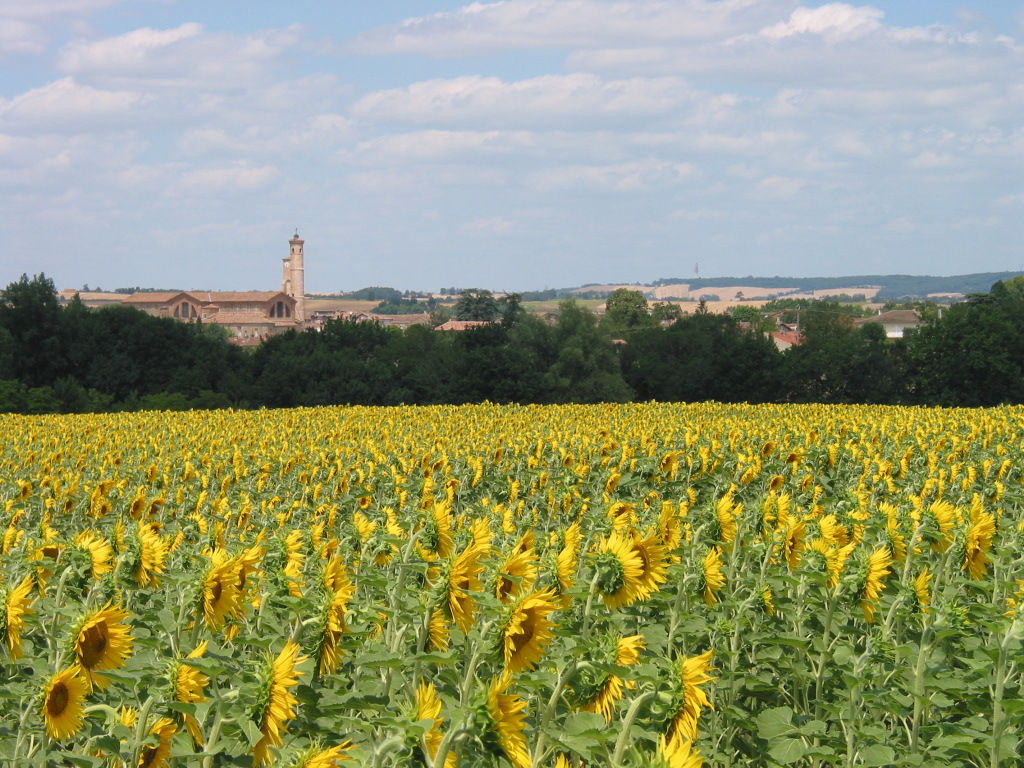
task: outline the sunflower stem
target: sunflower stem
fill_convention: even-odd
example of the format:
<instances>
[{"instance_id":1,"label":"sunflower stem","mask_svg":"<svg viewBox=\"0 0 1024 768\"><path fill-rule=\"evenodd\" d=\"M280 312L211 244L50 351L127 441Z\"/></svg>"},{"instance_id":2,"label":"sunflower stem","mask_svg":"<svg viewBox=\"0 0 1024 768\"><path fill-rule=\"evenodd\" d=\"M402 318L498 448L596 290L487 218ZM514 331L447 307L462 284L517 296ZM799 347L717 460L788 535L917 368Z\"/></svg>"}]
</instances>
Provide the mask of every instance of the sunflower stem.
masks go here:
<instances>
[{"instance_id":1,"label":"sunflower stem","mask_svg":"<svg viewBox=\"0 0 1024 768\"><path fill-rule=\"evenodd\" d=\"M140 708L137 716L134 743L132 750L132 756L131 765L138 765L140 755L143 743L148 736L147 729L147 722L150 711L155 701L154 696L149 696Z\"/></svg>"},{"instance_id":2,"label":"sunflower stem","mask_svg":"<svg viewBox=\"0 0 1024 768\"><path fill-rule=\"evenodd\" d=\"M537 730L536 744L533 753L533 766L538 766L543 757L543 750L546 739L546 729L557 707L561 694L571 678L579 668L592 666L587 662L578 662L573 658L562 671L554 687L541 717Z\"/></svg>"},{"instance_id":3,"label":"sunflower stem","mask_svg":"<svg viewBox=\"0 0 1024 768\"><path fill-rule=\"evenodd\" d=\"M587 599L582 620L581 636L585 640L589 638L590 628L590 620L594 597L596 593L598 579L600 578L600 572L596 570L589 586Z\"/></svg>"},{"instance_id":4,"label":"sunflower stem","mask_svg":"<svg viewBox=\"0 0 1024 768\"><path fill-rule=\"evenodd\" d=\"M656 691L651 690L643 692L632 702L626 714L618 737L616 742L611 763L618 766L625 751L626 747L630 740L629 736L632 726L638 715L641 707L647 700L655 695Z\"/></svg>"}]
</instances>

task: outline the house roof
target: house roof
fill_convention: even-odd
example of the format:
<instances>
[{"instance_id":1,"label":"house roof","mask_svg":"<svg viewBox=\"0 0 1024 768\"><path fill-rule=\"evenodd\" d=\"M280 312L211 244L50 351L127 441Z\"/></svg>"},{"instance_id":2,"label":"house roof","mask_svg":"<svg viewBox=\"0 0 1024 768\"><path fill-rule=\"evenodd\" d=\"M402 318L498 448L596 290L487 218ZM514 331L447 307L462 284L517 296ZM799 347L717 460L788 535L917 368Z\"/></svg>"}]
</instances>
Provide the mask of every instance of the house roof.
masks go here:
<instances>
[{"instance_id":1,"label":"house roof","mask_svg":"<svg viewBox=\"0 0 1024 768\"><path fill-rule=\"evenodd\" d=\"M482 326L491 325L492 321L455 320L454 320L449 320L441 325L436 327L435 330L440 330L445 331L449 330L456 331L463 331L468 329Z\"/></svg>"},{"instance_id":2,"label":"house roof","mask_svg":"<svg viewBox=\"0 0 1024 768\"><path fill-rule=\"evenodd\" d=\"M166 304L179 297L186 295L186 292L171 292L160 293L154 292L144 292L132 294L123 299L123 303L130 304Z\"/></svg>"},{"instance_id":3,"label":"house roof","mask_svg":"<svg viewBox=\"0 0 1024 768\"><path fill-rule=\"evenodd\" d=\"M235 303L262 303L279 300L294 302L294 298L280 291L221 292L195 291L184 291L172 293L135 293L128 296L124 299L124 303L131 304L150 304L165 305L179 298L189 297L198 302L205 304L215 304L219 305Z\"/></svg>"}]
</instances>

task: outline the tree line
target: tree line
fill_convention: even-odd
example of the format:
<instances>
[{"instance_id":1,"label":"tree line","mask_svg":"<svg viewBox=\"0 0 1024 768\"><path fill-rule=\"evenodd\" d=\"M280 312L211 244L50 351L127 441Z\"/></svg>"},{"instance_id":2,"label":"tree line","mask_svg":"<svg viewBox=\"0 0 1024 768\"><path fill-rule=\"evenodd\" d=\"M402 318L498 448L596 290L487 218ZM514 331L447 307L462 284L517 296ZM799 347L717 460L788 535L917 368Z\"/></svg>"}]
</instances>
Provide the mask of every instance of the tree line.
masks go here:
<instances>
[{"instance_id":1,"label":"tree line","mask_svg":"<svg viewBox=\"0 0 1024 768\"><path fill-rule=\"evenodd\" d=\"M571 300L562 302L556 316L541 319L526 312L515 295L496 301L484 291L465 291L455 312L494 322L460 332L441 332L422 325L404 330L372 323L330 321L323 330L289 331L248 350L233 346L220 327L153 317L127 306L89 308L76 299L62 306L52 281L42 275L13 282L0 293L0 411L36 414L151 409L294 407L339 404L419 404L673 401L862 403L983 407L1024 401L1024 278L997 282L990 290L930 316L927 323L902 339L887 339L879 323L855 324L851 312L835 302L818 302L799 310L803 343L781 352L759 324L709 312L701 304L693 315L682 316L672 305L649 307L640 292L623 290L610 296L602 318Z\"/></svg>"}]
</instances>

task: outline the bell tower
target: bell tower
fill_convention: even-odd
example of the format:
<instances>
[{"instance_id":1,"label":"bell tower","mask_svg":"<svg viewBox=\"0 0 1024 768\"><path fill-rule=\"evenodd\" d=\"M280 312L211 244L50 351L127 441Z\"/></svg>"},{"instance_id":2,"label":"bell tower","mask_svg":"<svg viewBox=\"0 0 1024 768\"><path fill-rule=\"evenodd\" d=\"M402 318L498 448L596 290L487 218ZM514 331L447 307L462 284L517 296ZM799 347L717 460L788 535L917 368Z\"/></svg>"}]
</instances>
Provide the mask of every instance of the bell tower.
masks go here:
<instances>
[{"instance_id":1,"label":"bell tower","mask_svg":"<svg viewBox=\"0 0 1024 768\"><path fill-rule=\"evenodd\" d=\"M300 323L305 321L304 304L304 255L303 250L304 240L300 238L297 229L289 244L290 248L288 257L283 259L283 274L282 291L296 300L294 318Z\"/></svg>"}]
</instances>

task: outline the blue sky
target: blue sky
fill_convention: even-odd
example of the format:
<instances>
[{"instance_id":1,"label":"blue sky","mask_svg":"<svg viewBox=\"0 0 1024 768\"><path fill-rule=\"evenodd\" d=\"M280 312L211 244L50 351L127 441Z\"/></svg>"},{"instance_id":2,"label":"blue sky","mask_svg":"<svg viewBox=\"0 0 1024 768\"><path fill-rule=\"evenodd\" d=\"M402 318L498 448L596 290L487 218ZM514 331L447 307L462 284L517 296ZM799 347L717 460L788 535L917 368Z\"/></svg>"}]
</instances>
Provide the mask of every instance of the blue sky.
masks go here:
<instances>
[{"instance_id":1,"label":"blue sky","mask_svg":"<svg viewBox=\"0 0 1024 768\"><path fill-rule=\"evenodd\" d=\"M421 290L474 285L500 291L693 276L801 276L904 273L941 275L1024 269L1024 3L897 0L867 4L781 0L566 0L319 2L156 0L0 0L0 284L43 271L62 288L95 285L227 289L273 289L294 228L306 239L308 292L335 292L374 284Z\"/></svg>"}]
</instances>

